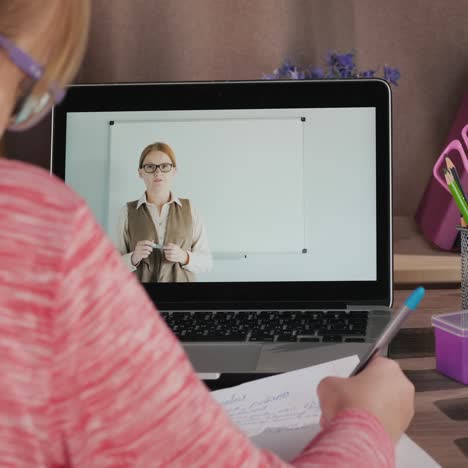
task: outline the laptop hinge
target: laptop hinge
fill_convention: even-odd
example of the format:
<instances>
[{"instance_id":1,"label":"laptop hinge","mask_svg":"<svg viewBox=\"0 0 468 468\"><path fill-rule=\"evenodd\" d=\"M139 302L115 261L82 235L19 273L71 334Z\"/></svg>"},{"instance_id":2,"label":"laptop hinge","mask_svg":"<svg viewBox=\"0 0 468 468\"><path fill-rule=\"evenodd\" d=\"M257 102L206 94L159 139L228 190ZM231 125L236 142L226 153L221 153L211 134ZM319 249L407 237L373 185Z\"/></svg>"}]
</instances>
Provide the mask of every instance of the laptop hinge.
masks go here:
<instances>
[{"instance_id":1,"label":"laptop hinge","mask_svg":"<svg viewBox=\"0 0 468 468\"><path fill-rule=\"evenodd\" d=\"M230 301L228 302L165 302L155 303L159 310L229 310L238 309L243 310L256 309L271 310L300 309L346 309L346 304L342 302L281 302L277 301L271 302L236 302Z\"/></svg>"}]
</instances>

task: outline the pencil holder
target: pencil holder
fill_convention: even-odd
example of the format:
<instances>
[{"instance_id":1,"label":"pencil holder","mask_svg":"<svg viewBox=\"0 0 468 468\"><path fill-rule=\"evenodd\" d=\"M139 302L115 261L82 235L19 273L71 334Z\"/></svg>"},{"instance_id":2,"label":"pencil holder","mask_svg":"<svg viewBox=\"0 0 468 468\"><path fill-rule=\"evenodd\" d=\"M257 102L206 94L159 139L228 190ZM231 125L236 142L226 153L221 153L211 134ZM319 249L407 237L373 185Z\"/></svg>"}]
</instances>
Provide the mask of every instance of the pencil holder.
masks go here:
<instances>
[{"instance_id":1,"label":"pencil holder","mask_svg":"<svg viewBox=\"0 0 468 468\"><path fill-rule=\"evenodd\" d=\"M457 169L462 187L467 191L468 187L468 91L467 91L458 110L456 117L448 136L446 146L439 156L434 166L431 177L416 212L415 219L425 237L435 245L444 250L458 250L457 232L455 228L460 216L459 211L444 180L443 167L445 167L445 158L449 157Z\"/></svg>"},{"instance_id":2,"label":"pencil holder","mask_svg":"<svg viewBox=\"0 0 468 468\"><path fill-rule=\"evenodd\" d=\"M461 305L463 310L468 310L468 228L458 227L456 228L460 233L461 255Z\"/></svg>"},{"instance_id":3,"label":"pencil holder","mask_svg":"<svg viewBox=\"0 0 468 468\"><path fill-rule=\"evenodd\" d=\"M451 157L459 173L462 185L465 190L468 189L468 158L462 144L459 140L454 140L443 150L436 162L433 169L433 173L416 213L415 218L425 236L434 244L440 248L446 250L458 250L456 246L457 234L455 227L460 218L460 212L452 196L444 178L443 171L446 157Z\"/></svg>"}]
</instances>

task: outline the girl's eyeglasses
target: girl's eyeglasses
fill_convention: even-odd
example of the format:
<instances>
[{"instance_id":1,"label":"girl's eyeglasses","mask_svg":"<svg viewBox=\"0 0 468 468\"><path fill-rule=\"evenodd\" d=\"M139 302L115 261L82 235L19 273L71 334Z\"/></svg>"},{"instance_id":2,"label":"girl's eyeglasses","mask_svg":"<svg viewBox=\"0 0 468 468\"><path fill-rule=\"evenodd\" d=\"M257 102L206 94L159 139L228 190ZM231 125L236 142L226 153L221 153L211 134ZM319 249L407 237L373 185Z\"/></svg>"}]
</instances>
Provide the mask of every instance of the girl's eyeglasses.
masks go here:
<instances>
[{"instance_id":1,"label":"girl's eyeglasses","mask_svg":"<svg viewBox=\"0 0 468 468\"><path fill-rule=\"evenodd\" d=\"M32 127L40 121L43 117L49 113L53 106L60 103L65 95L65 91L53 83L42 96L35 96L31 92L38 81L44 76L44 68L25 52L18 48L9 40L5 37L0 35L0 47L4 50L11 61L21 70L25 73L26 79L22 84L21 94L18 98L7 129L11 131L20 131L28 129Z\"/></svg>"}]
</instances>

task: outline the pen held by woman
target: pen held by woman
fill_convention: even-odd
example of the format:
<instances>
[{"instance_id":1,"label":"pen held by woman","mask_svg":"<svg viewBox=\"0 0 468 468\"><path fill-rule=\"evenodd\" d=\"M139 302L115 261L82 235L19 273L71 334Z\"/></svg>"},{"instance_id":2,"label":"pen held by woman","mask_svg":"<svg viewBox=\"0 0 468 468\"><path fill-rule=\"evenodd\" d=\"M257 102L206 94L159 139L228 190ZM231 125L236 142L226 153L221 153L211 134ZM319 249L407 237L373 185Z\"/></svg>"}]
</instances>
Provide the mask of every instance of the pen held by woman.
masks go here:
<instances>
[{"instance_id":1,"label":"pen held by woman","mask_svg":"<svg viewBox=\"0 0 468 468\"><path fill-rule=\"evenodd\" d=\"M424 288L420 286L414 290L412 294L408 297L404 304L394 317L392 318L376 341L362 358L351 374L351 376L356 375L363 370L372 358L383 350L385 346L387 346L399 330L404 321L411 312L414 311L424 296L425 292Z\"/></svg>"}]
</instances>

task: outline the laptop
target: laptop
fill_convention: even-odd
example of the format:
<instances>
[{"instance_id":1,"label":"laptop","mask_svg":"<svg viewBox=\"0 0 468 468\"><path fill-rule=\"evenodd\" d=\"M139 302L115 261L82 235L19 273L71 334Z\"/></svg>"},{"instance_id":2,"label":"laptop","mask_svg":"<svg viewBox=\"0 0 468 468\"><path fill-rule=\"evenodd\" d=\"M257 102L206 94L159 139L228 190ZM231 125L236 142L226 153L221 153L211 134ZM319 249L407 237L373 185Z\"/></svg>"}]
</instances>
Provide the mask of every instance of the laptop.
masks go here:
<instances>
[{"instance_id":1,"label":"laptop","mask_svg":"<svg viewBox=\"0 0 468 468\"><path fill-rule=\"evenodd\" d=\"M353 80L201 82L71 85L63 103L53 111L51 170L84 197L100 224L115 244L128 268L139 278L145 290L184 347L194 367L203 379L213 382L239 375L250 378L288 371L355 354L362 356L389 321L392 301L391 178L391 93L387 82L376 79ZM152 242L146 256L134 264L137 243L144 240Z\"/></svg>"}]
</instances>

